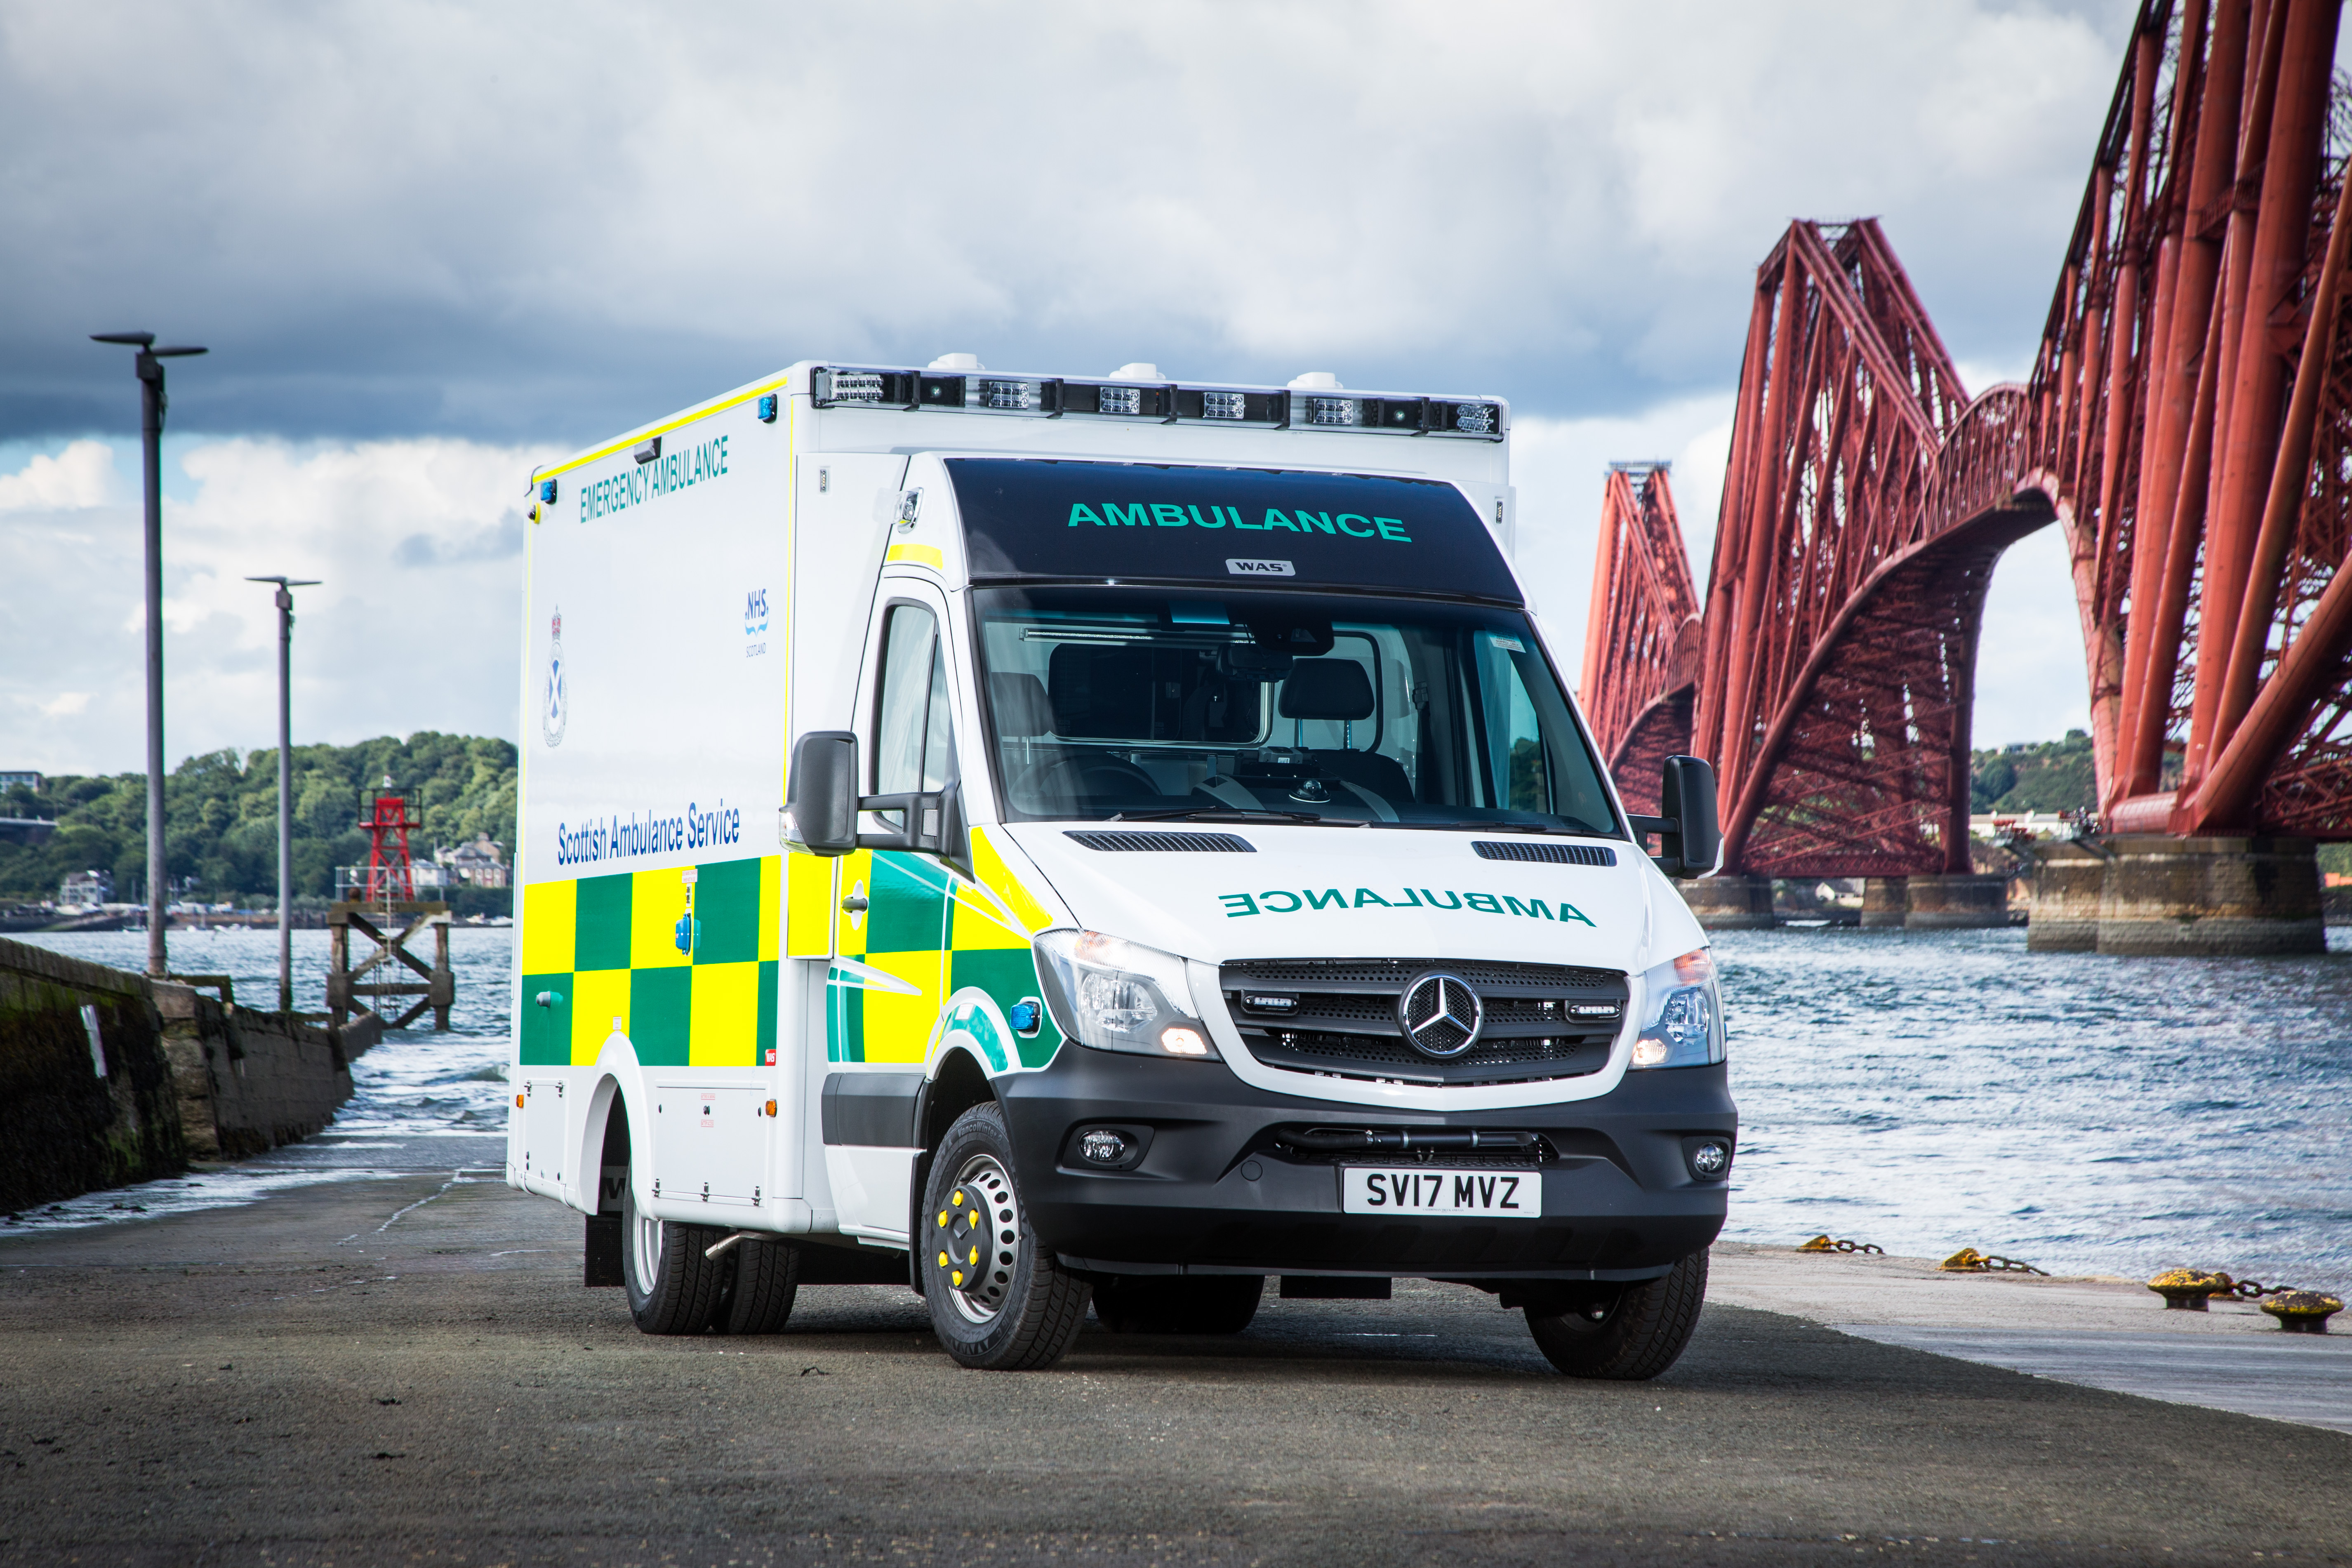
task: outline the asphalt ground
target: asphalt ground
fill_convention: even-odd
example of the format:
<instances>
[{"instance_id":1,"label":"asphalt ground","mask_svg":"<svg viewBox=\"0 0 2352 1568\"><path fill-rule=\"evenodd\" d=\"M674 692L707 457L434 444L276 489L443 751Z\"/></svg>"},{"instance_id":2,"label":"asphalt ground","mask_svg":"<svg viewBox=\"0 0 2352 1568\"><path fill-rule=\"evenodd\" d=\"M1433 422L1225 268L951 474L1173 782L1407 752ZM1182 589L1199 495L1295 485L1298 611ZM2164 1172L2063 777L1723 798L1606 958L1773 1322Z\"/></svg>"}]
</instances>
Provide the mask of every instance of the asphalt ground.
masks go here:
<instances>
[{"instance_id":1,"label":"asphalt ground","mask_svg":"<svg viewBox=\"0 0 2352 1568\"><path fill-rule=\"evenodd\" d=\"M512 1564L1004 1563L1821 1563L1889 1559L1995 1564L2352 1561L2352 1435L2138 1399L1859 1339L1775 1312L1711 1305L1684 1360L1655 1383L1605 1385L1560 1378L1540 1359L1517 1316L1468 1289L1405 1284L1390 1303L1269 1301L1247 1333L1229 1340L1086 1334L1059 1368L1027 1375L963 1372L936 1349L918 1298L884 1287L809 1287L785 1335L660 1341L635 1332L618 1290L579 1286L579 1217L483 1178L415 1169L278 1192L252 1205L0 1240L0 1563Z\"/></svg>"}]
</instances>

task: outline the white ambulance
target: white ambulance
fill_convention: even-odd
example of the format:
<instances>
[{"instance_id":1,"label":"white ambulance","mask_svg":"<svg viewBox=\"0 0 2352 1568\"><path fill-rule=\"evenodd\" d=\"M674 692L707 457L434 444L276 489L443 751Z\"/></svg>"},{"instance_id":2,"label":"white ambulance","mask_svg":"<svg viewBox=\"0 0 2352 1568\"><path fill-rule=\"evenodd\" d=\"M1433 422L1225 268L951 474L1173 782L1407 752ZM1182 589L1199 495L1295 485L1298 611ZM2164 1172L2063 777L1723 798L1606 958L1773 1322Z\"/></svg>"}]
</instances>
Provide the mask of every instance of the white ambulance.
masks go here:
<instances>
[{"instance_id":1,"label":"white ambulance","mask_svg":"<svg viewBox=\"0 0 2352 1568\"><path fill-rule=\"evenodd\" d=\"M804 363L533 474L528 542L510 1184L585 1213L587 1282L620 1284L648 1333L781 1331L802 1285L896 1282L919 1291L949 1354L975 1368L1042 1368L1067 1351L1090 1307L1108 1331L1233 1333L1248 1324L1271 1276L1283 1297L1386 1299L1396 1277L1451 1281L1498 1295L1564 1373L1652 1377L1678 1355L1697 1316L1735 1146L1720 1003L1705 937L1666 877L1706 872L1717 856L1713 782L1703 762L1669 760L1662 818L1630 818L1604 773L1513 564L1507 405L1497 398L1360 393L1317 374L1282 387L1171 381L1146 364L1092 378L997 374L954 354L919 369Z\"/></svg>"}]
</instances>

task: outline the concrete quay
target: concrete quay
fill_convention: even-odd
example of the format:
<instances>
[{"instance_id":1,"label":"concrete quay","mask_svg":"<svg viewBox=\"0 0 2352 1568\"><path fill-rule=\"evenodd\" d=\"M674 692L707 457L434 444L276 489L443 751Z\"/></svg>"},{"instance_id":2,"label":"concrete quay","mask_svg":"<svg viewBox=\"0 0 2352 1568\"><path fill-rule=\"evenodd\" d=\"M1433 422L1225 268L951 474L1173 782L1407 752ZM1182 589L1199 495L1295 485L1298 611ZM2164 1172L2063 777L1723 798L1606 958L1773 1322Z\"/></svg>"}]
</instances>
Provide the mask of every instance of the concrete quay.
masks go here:
<instances>
[{"instance_id":1,"label":"concrete quay","mask_svg":"<svg viewBox=\"0 0 2352 1568\"><path fill-rule=\"evenodd\" d=\"M632 1328L618 1291L580 1287L579 1218L497 1181L498 1140L430 1140L450 1163L289 1191L247 1207L0 1241L0 1563L1822 1563L1889 1560L1999 1564L2352 1561L2352 1436L2030 1376L1823 1326L1820 1311L1920 1329L2077 1289L1976 1279L1949 1290L1907 1264L1720 1249L1720 1283L1683 1362L1653 1384L1587 1384L1551 1373L1515 1315L1467 1289L1408 1283L1390 1303L1270 1300L1248 1332L1232 1339L1113 1336L1091 1325L1059 1369L1029 1375L961 1372L937 1351L919 1301L896 1287L808 1287L787 1334L653 1340ZM2255 1343L2213 1320L2175 1340ZM2298 1348L2336 1358L2336 1343L2297 1337Z\"/></svg>"},{"instance_id":2,"label":"concrete quay","mask_svg":"<svg viewBox=\"0 0 2352 1568\"><path fill-rule=\"evenodd\" d=\"M2103 1277L2045 1278L2014 1272L1945 1273L1930 1259L1843 1253L1808 1254L1795 1249L1722 1243L1714 1249L1709 1301L1790 1314L1853 1335L2156 1400L2292 1422L2352 1434L2352 1325L2337 1318L2336 1331L2321 1336L2286 1333L2252 1301L2216 1300L2205 1311L2168 1310L2143 1281Z\"/></svg>"}]
</instances>

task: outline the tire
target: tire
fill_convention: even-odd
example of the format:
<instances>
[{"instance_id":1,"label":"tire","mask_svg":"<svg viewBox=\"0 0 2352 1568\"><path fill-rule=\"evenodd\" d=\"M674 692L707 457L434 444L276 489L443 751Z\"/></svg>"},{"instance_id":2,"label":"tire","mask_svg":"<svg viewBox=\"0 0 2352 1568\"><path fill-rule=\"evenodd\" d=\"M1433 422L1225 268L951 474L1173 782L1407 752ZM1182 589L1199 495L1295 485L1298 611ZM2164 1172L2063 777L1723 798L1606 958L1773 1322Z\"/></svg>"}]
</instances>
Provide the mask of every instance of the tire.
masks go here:
<instances>
[{"instance_id":1,"label":"tire","mask_svg":"<svg viewBox=\"0 0 2352 1568\"><path fill-rule=\"evenodd\" d=\"M726 1255L716 1260L705 1257L704 1249L722 1238L724 1233L713 1227L660 1221L638 1210L632 1181L625 1190L623 1204L623 1279L632 1316L641 1332L661 1335L696 1334L710 1327L729 1273Z\"/></svg>"},{"instance_id":2,"label":"tire","mask_svg":"<svg viewBox=\"0 0 2352 1568\"><path fill-rule=\"evenodd\" d=\"M1104 1329L1113 1333L1233 1334L1245 1331L1258 1310L1265 1281L1259 1275L1176 1277L1159 1276L1115 1276L1097 1282L1092 1289L1095 1314Z\"/></svg>"},{"instance_id":3,"label":"tire","mask_svg":"<svg viewBox=\"0 0 2352 1568\"><path fill-rule=\"evenodd\" d=\"M966 1367L1004 1371L1039 1370L1058 1361L1075 1340L1087 1314L1087 1282L1062 1270L1028 1227L1013 1170L1013 1154L1001 1108L992 1101L967 1110L951 1126L931 1163L916 1254L924 1271L924 1296L937 1335L951 1358Z\"/></svg>"},{"instance_id":4,"label":"tire","mask_svg":"<svg viewBox=\"0 0 2352 1568\"><path fill-rule=\"evenodd\" d=\"M728 1267L710 1325L716 1331L730 1334L770 1334L782 1331L795 1303L798 1281L799 1249L787 1243L744 1239L723 1254L719 1261Z\"/></svg>"},{"instance_id":5,"label":"tire","mask_svg":"<svg viewBox=\"0 0 2352 1568\"><path fill-rule=\"evenodd\" d=\"M1558 1370L1570 1376L1599 1380L1642 1381L1655 1377L1673 1365L1685 1348L1697 1321L1704 1300L1709 1257L1704 1249L1679 1260L1666 1276L1626 1288L1614 1301L1544 1317L1528 1309L1528 1324L1538 1348Z\"/></svg>"}]
</instances>

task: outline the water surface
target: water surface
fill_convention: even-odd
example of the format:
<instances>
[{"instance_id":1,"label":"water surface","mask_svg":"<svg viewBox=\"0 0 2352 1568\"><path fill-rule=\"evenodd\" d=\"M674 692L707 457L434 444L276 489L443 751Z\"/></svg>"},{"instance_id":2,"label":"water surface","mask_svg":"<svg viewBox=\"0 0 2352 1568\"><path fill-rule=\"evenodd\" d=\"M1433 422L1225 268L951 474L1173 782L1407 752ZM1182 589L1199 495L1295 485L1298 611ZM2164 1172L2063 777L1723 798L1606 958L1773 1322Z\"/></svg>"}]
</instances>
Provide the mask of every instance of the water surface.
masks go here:
<instances>
[{"instance_id":1,"label":"water surface","mask_svg":"<svg viewBox=\"0 0 2352 1568\"><path fill-rule=\"evenodd\" d=\"M1967 1245L2062 1271L2144 1276L2180 1263L2342 1291L2352 1287L2352 952L2300 960L2157 960L2026 952L2022 930L1932 933L1790 930L1717 933L1743 1128L1727 1237L1785 1245L1823 1232L1911 1255L1940 1257ZM457 927L451 938L457 988L451 1034L401 1030L354 1064L355 1096L326 1134L261 1159L85 1197L19 1218L9 1228L88 1224L257 1198L277 1186L425 1166L494 1168L502 1161L512 931ZM269 1006L276 998L274 931L173 932L174 970L233 974L240 1001ZM121 967L143 967L144 935L130 931L34 937L45 947ZM295 932L297 1005L322 1005L328 933Z\"/></svg>"}]
</instances>

